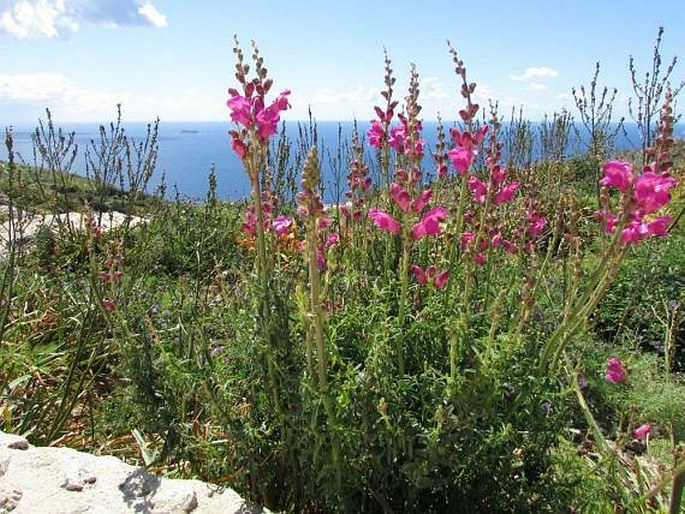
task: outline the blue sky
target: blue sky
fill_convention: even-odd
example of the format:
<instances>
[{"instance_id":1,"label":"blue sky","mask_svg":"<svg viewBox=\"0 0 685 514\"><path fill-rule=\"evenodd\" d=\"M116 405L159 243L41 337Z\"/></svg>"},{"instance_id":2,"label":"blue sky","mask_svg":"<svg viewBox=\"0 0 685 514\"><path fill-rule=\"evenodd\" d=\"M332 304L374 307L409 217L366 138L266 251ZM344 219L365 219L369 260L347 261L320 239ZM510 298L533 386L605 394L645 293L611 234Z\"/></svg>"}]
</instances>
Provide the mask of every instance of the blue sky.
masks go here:
<instances>
[{"instance_id":1,"label":"blue sky","mask_svg":"<svg viewBox=\"0 0 685 514\"><path fill-rule=\"evenodd\" d=\"M652 48L660 24L666 27L661 49L667 63L676 54L685 60L685 0L604 0L432 1L312 0L283 2L258 0L0 0L0 125L34 123L48 106L58 121L111 121L121 101L125 120L229 120L225 104L227 87L233 86L233 34L237 34L247 51L251 38L257 41L277 90L292 89L291 109L285 119L304 119L310 106L318 120L371 119L383 85L383 47L389 51L397 80L396 96L403 97L411 62L417 65L420 76L424 119L434 119L438 111L444 119L453 119L460 105L457 78L444 40L449 39L466 63L470 80L478 82L477 96L482 105L490 98L498 100L503 114L522 106L528 119L538 119L566 107L572 110L571 87L590 83L596 61L601 62L600 84L619 88L616 115L626 114L630 87L627 58L632 54L641 74L651 65ZM679 63L673 75L677 82L685 78L685 66Z\"/></svg>"}]
</instances>

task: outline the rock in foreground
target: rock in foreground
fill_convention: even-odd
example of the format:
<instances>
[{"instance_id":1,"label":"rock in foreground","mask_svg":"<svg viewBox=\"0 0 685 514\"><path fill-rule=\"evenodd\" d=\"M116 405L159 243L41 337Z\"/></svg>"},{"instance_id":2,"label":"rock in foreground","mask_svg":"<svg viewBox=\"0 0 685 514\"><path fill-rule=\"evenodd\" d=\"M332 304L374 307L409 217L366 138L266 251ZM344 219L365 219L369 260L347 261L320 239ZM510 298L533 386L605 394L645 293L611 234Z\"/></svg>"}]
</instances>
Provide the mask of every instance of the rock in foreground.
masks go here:
<instances>
[{"instance_id":1,"label":"rock in foreground","mask_svg":"<svg viewBox=\"0 0 685 514\"><path fill-rule=\"evenodd\" d=\"M187 513L202 514L255 514L269 512L260 508L251 508L235 491L194 480L167 479L150 474L143 468L129 465L117 458L109 456L95 456L66 448L42 448L30 446L25 438L0 432L0 513L27 514L69 514L84 513L113 514L124 513L179 514Z\"/></svg>"}]
</instances>

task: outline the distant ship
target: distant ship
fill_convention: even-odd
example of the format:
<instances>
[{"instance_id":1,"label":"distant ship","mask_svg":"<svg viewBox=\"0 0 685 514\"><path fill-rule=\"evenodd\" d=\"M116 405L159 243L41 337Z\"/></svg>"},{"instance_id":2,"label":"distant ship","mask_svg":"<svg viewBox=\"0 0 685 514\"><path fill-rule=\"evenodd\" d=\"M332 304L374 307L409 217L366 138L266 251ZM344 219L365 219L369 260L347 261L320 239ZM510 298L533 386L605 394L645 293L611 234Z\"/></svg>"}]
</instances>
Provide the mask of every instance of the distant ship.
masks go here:
<instances>
[{"instance_id":1,"label":"distant ship","mask_svg":"<svg viewBox=\"0 0 685 514\"><path fill-rule=\"evenodd\" d=\"M199 133L199 131L194 129L181 129L180 132L182 134L195 134Z\"/></svg>"}]
</instances>

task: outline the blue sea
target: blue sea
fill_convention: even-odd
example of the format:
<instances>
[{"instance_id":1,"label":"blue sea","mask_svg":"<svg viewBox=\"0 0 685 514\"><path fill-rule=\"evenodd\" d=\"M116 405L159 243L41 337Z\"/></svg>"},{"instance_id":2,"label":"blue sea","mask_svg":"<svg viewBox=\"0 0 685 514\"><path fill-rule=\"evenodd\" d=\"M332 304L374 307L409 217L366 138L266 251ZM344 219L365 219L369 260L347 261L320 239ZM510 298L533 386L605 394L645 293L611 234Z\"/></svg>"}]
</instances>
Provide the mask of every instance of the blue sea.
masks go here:
<instances>
[{"instance_id":1,"label":"blue sea","mask_svg":"<svg viewBox=\"0 0 685 514\"><path fill-rule=\"evenodd\" d=\"M232 150L227 132L233 126L228 122L160 122L159 149L156 172L147 189L153 190L164 172L168 191L173 191L174 185L183 197L203 199L207 193L209 171L214 166L217 178L217 193L220 198L235 200L249 195L249 184L241 163ZM75 140L79 150L72 172L85 174L85 159L84 150L93 139L97 140L99 136L99 123L71 123L60 126L66 132L75 132ZM339 134L348 141L354 128L353 122L317 122L318 141L333 153L337 150ZM13 126L14 151L24 162L33 163L32 142L31 135L35 127L25 126ZM640 141L635 125L626 125L627 138L621 134L617 140L617 148L621 150L639 147ZM325 201L334 201L335 181L328 159L322 158L322 170L327 197ZM122 123L126 133L134 142L144 140L148 124L139 122ZM436 123L425 121L423 134L431 150L436 140ZM286 126L286 133L295 146L298 135L298 122L289 122ZM578 152L582 147L582 141L570 141L568 153ZM675 137L685 138L685 124L676 125ZM369 127L369 123L358 123L359 131L365 134ZM7 150L3 144L0 150L0 160L7 160ZM341 191L345 191L345 173L339 178Z\"/></svg>"}]
</instances>

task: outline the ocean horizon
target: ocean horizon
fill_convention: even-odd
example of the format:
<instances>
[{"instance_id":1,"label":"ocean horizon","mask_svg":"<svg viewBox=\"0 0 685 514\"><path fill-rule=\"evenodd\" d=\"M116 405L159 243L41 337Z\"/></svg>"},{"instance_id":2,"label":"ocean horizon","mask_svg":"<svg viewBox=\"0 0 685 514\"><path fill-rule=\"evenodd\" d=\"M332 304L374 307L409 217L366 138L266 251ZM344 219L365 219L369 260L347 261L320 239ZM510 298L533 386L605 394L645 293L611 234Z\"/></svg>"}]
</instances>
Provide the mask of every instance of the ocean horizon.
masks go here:
<instances>
[{"instance_id":1,"label":"ocean horizon","mask_svg":"<svg viewBox=\"0 0 685 514\"><path fill-rule=\"evenodd\" d=\"M168 194L174 195L174 187L183 197L201 200L207 195L209 171L214 168L217 180L217 195L222 199L237 200L249 194L250 186L242 164L231 148L228 131L234 127L230 122L218 121L185 121L181 122L160 122L158 142L159 148L156 170L147 189L153 191L164 173ZM78 153L71 171L85 176L85 149L91 144L91 140L98 140L101 123L83 122L59 124L65 133L74 132ZM349 141L354 129L354 122L320 121L316 123L320 146L332 153L337 151L339 138ZM20 162L33 165L33 145L32 136L36 125L12 125L15 154ZM322 173L327 202L335 202L334 191L346 191L345 173L337 177L332 170L327 155L322 155L321 159ZM616 150L621 151L639 148L640 140L635 123L625 123L625 135L620 133L616 141ZM144 140L148 126L147 122L121 122L126 134L136 143ZM434 148L436 137L436 122L423 122L423 136L431 152ZM584 146L584 128L580 127L581 139L572 133L567 152L569 156L583 152ZM300 126L308 126L309 122L288 121L286 125L286 135L296 144ZM675 138L685 138L685 123L676 125L674 132ZM369 122L356 122L360 134L365 134L370 126ZM7 160L7 148L3 144L0 150L0 160ZM543 122L530 122L535 131ZM427 159L427 168L431 168L433 160ZM540 149L533 151L534 157L540 154ZM451 126L451 122L443 122L443 127Z\"/></svg>"}]
</instances>

